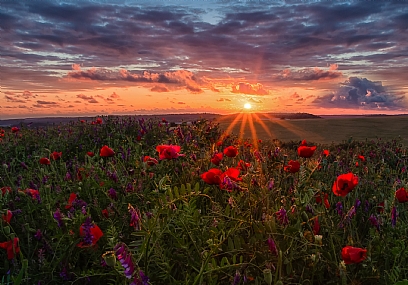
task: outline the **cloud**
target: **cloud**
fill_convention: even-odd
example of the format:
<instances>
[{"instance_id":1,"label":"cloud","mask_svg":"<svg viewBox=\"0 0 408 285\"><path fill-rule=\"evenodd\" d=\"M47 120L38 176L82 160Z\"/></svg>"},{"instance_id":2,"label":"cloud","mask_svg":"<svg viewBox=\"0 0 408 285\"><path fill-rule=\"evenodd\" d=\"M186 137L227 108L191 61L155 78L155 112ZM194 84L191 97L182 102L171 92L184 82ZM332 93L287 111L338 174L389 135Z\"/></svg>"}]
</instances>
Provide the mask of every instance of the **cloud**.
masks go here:
<instances>
[{"instance_id":1,"label":"cloud","mask_svg":"<svg viewBox=\"0 0 408 285\"><path fill-rule=\"evenodd\" d=\"M338 89L333 91L332 94L328 94L324 96L318 97L312 102L322 107L331 108L329 107L342 108L369 109L392 110L401 109L407 107L406 97L400 93L394 93L387 91L387 88L378 81L371 81L366 78L350 77L347 81L341 83Z\"/></svg>"},{"instance_id":2,"label":"cloud","mask_svg":"<svg viewBox=\"0 0 408 285\"><path fill-rule=\"evenodd\" d=\"M331 64L328 70L324 70L317 67L313 68L309 68L297 70L298 71L293 71L289 69L285 69L277 76L275 76L276 79L285 80L304 81L325 80L329 80L338 78L343 76L342 72L338 71L337 72L338 66L337 64Z\"/></svg>"},{"instance_id":3,"label":"cloud","mask_svg":"<svg viewBox=\"0 0 408 285\"><path fill-rule=\"evenodd\" d=\"M121 97L115 92L113 92L110 96L110 98L117 99Z\"/></svg>"},{"instance_id":4,"label":"cloud","mask_svg":"<svg viewBox=\"0 0 408 285\"><path fill-rule=\"evenodd\" d=\"M88 96L83 94L79 94L77 95L76 96L76 97L88 102L89 103L98 103L100 102L96 100L93 96ZM75 101L75 103L78 103L78 101Z\"/></svg>"},{"instance_id":5,"label":"cloud","mask_svg":"<svg viewBox=\"0 0 408 285\"><path fill-rule=\"evenodd\" d=\"M229 101L227 102L231 101L229 98L222 98L215 100L218 102Z\"/></svg>"},{"instance_id":6,"label":"cloud","mask_svg":"<svg viewBox=\"0 0 408 285\"><path fill-rule=\"evenodd\" d=\"M169 92L169 89L165 87L161 86L157 86L157 85L153 87L150 90L150 91L155 92Z\"/></svg>"},{"instance_id":7,"label":"cloud","mask_svg":"<svg viewBox=\"0 0 408 285\"><path fill-rule=\"evenodd\" d=\"M26 103L26 101L21 99L16 98L8 95L5 95L5 99L9 102L20 103Z\"/></svg>"},{"instance_id":8,"label":"cloud","mask_svg":"<svg viewBox=\"0 0 408 285\"><path fill-rule=\"evenodd\" d=\"M58 103L50 101L43 101L39 100L38 99L37 104L46 105L58 105Z\"/></svg>"},{"instance_id":9,"label":"cloud","mask_svg":"<svg viewBox=\"0 0 408 285\"><path fill-rule=\"evenodd\" d=\"M235 93L239 93L253 95L260 95L260 96L269 94L269 92L263 88L263 85L259 83L255 84L243 83L242 82L237 85L233 85L232 88L232 92Z\"/></svg>"}]
</instances>

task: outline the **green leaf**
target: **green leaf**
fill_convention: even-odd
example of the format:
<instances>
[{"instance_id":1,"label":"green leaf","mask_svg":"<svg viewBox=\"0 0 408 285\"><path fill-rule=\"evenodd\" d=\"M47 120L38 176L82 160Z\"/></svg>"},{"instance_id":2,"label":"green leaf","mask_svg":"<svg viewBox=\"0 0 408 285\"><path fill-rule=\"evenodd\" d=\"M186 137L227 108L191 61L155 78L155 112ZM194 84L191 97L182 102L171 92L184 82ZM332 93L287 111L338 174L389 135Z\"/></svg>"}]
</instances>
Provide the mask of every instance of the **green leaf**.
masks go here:
<instances>
[{"instance_id":1,"label":"green leaf","mask_svg":"<svg viewBox=\"0 0 408 285\"><path fill-rule=\"evenodd\" d=\"M226 265L230 265L230 264L227 257L224 256L221 261L221 267L224 267Z\"/></svg>"},{"instance_id":2,"label":"green leaf","mask_svg":"<svg viewBox=\"0 0 408 285\"><path fill-rule=\"evenodd\" d=\"M186 193L186 188L184 184L182 184L180 188L180 192L179 190L181 196L182 194L184 196Z\"/></svg>"},{"instance_id":3,"label":"green leaf","mask_svg":"<svg viewBox=\"0 0 408 285\"><path fill-rule=\"evenodd\" d=\"M175 197L175 198L179 198L180 194L179 196L179 191L177 186L174 186L173 190Z\"/></svg>"},{"instance_id":4,"label":"green leaf","mask_svg":"<svg viewBox=\"0 0 408 285\"><path fill-rule=\"evenodd\" d=\"M234 249L234 245L233 241L231 237L229 237L228 240L228 249L231 251L235 250Z\"/></svg>"},{"instance_id":5,"label":"green leaf","mask_svg":"<svg viewBox=\"0 0 408 285\"><path fill-rule=\"evenodd\" d=\"M235 235L234 237L234 241L235 249L241 249L241 240L239 236Z\"/></svg>"}]
</instances>

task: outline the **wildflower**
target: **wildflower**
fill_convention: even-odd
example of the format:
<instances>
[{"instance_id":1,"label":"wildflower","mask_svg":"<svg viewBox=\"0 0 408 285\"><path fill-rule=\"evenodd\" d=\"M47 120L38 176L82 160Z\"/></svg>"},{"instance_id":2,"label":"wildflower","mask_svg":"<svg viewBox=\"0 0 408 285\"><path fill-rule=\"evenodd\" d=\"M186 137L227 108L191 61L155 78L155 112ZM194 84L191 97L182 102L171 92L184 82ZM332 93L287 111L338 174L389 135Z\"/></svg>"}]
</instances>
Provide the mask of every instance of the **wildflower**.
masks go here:
<instances>
[{"instance_id":1,"label":"wildflower","mask_svg":"<svg viewBox=\"0 0 408 285\"><path fill-rule=\"evenodd\" d=\"M298 153L299 157L308 158L310 158L314 153L317 147L316 146L308 147L306 141L307 140L303 140L301 144L298 148Z\"/></svg>"},{"instance_id":2,"label":"wildflower","mask_svg":"<svg viewBox=\"0 0 408 285\"><path fill-rule=\"evenodd\" d=\"M395 227L396 226L396 222L398 214L395 205L392 209L391 216L391 221L392 227Z\"/></svg>"},{"instance_id":3,"label":"wildflower","mask_svg":"<svg viewBox=\"0 0 408 285\"><path fill-rule=\"evenodd\" d=\"M55 152L51 153L51 157L53 160L57 160L61 158L62 156L62 152L58 152L54 151Z\"/></svg>"},{"instance_id":4,"label":"wildflower","mask_svg":"<svg viewBox=\"0 0 408 285\"><path fill-rule=\"evenodd\" d=\"M108 195L111 199L116 200L118 199L117 192L112 188L111 187L108 191Z\"/></svg>"},{"instance_id":5,"label":"wildflower","mask_svg":"<svg viewBox=\"0 0 408 285\"><path fill-rule=\"evenodd\" d=\"M405 188L402 188L398 189L395 193L396 199L397 197L398 202L403 203L408 202L408 194L407 190L403 189Z\"/></svg>"},{"instance_id":6,"label":"wildflower","mask_svg":"<svg viewBox=\"0 0 408 285\"><path fill-rule=\"evenodd\" d=\"M217 153L213 155L211 159L211 161L214 165L219 166L220 163L223 157L223 154L221 153Z\"/></svg>"},{"instance_id":7,"label":"wildflower","mask_svg":"<svg viewBox=\"0 0 408 285\"><path fill-rule=\"evenodd\" d=\"M314 221L313 224L313 231L314 235L318 235L320 231L320 225L318 217L315 217L313 221Z\"/></svg>"},{"instance_id":8,"label":"wildflower","mask_svg":"<svg viewBox=\"0 0 408 285\"><path fill-rule=\"evenodd\" d=\"M93 157L94 155L94 153L90 151L88 153L87 151L87 155L90 157Z\"/></svg>"},{"instance_id":9,"label":"wildflower","mask_svg":"<svg viewBox=\"0 0 408 285\"><path fill-rule=\"evenodd\" d=\"M99 239L103 236L103 233L99 227L95 224L91 222L91 218L87 216L87 218L80 228L80 236L84 237L83 238L83 242L82 240L77 246L82 248L95 245Z\"/></svg>"},{"instance_id":10,"label":"wildflower","mask_svg":"<svg viewBox=\"0 0 408 285\"><path fill-rule=\"evenodd\" d=\"M229 146L225 148L223 152L225 156L230 157L236 157L238 154L238 149L234 146Z\"/></svg>"},{"instance_id":11,"label":"wildflower","mask_svg":"<svg viewBox=\"0 0 408 285\"><path fill-rule=\"evenodd\" d=\"M26 189L25 192L27 195L31 196L33 200L37 199L38 202L41 202L40 198L40 194L38 190L32 189Z\"/></svg>"},{"instance_id":12,"label":"wildflower","mask_svg":"<svg viewBox=\"0 0 408 285\"><path fill-rule=\"evenodd\" d=\"M323 156L328 157L330 153L329 154L329 150L325 149L327 150L323 150L323 154L322 152Z\"/></svg>"},{"instance_id":13,"label":"wildflower","mask_svg":"<svg viewBox=\"0 0 408 285\"><path fill-rule=\"evenodd\" d=\"M159 153L159 158L160 160L167 159L174 159L179 157L180 156L184 156L184 154L180 154L181 147L176 145L158 145L156 148L156 149Z\"/></svg>"},{"instance_id":14,"label":"wildflower","mask_svg":"<svg viewBox=\"0 0 408 285\"><path fill-rule=\"evenodd\" d=\"M371 214L371 216L369 218L369 222L370 222L372 226L376 227L377 231L380 231L380 224L378 218L378 217L373 214Z\"/></svg>"},{"instance_id":15,"label":"wildflower","mask_svg":"<svg viewBox=\"0 0 408 285\"><path fill-rule=\"evenodd\" d=\"M358 160L362 161L360 162L365 162L366 160L364 156L362 155L358 155Z\"/></svg>"},{"instance_id":16,"label":"wildflower","mask_svg":"<svg viewBox=\"0 0 408 285\"><path fill-rule=\"evenodd\" d=\"M24 163L26 162L21 162L20 165L23 169L28 170L28 166Z\"/></svg>"},{"instance_id":17,"label":"wildflower","mask_svg":"<svg viewBox=\"0 0 408 285\"><path fill-rule=\"evenodd\" d=\"M102 211L102 215L106 218L109 218L109 213L107 209L103 209Z\"/></svg>"},{"instance_id":18,"label":"wildflower","mask_svg":"<svg viewBox=\"0 0 408 285\"><path fill-rule=\"evenodd\" d=\"M237 270L235 275L233 279L232 285L238 285L240 283L241 277L241 276L238 270Z\"/></svg>"},{"instance_id":19,"label":"wildflower","mask_svg":"<svg viewBox=\"0 0 408 285\"><path fill-rule=\"evenodd\" d=\"M367 258L367 250L365 249L349 246L344 246L341 253L342 258L346 264L360 263L361 262Z\"/></svg>"},{"instance_id":20,"label":"wildflower","mask_svg":"<svg viewBox=\"0 0 408 285\"><path fill-rule=\"evenodd\" d=\"M126 277L126 278L131 279L132 276L134 272L135 267L133 262L132 260L131 253L126 249L124 244L123 243L119 243L114 248L116 256L125 270L124 273Z\"/></svg>"},{"instance_id":21,"label":"wildflower","mask_svg":"<svg viewBox=\"0 0 408 285\"><path fill-rule=\"evenodd\" d=\"M9 224L13 216L13 213L9 210L7 210L5 215L4 213L2 216L3 221Z\"/></svg>"},{"instance_id":22,"label":"wildflower","mask_svg":"<svg viewBox=\"0 0 408 285\"><path fill-rule=\"evenodd\" d=\"M237 167L236 168L245 172L246 172L251 165L251 164L246 162L242 160L241 159L238 163Z\"/></svg>"},{"instance_id":23,"label":"wildflower","mask_svg":"<svg viewBox=\"0 0 408 285\"><path fill-rule=\"evenodd\" d=\"M361 201L358 199L356 199L355 204L356 205L354 205L356 209L361 205Z\"/></svg>"},{"instance_id":24,"label":"wildflower","mask_svg":"<svg viewBox=\"0 0 408 285\"><path fill-rule=\"evenodd\" d=\"M100 156L103 157L113 157L115 154L115 152L110 148L106 145L105 145L101 148L100 152Z\"/></svg>"},{"instance_id":25,"label":"wildflower","mask_svg":"<svg viewBox=\"0 0 408 285\"><path fill-rule=\"evenodd\" d=\"M40 159L39 162L40 164L45 165L50 165L50 160L47 158L44 157Z\"/></svg>"},{"instance_id":26,"label":"wildflower","mask_svg":"<svg viewBox=\"0 0 408 285\"><path fill-rule=\"evenodd\" d=\"M12 127L11 129L12 133L16 133L20 131L21 130L17 127Z\"/></svg>"},{"instance_id":27,"label":"wildflower","mask_svg":"<svg viewBox=\"0 0 408 285\"><path fill-rule=\"evenodd\" d=\"M143 162L144 162L149 166L153 166L157 164L158 164L157 158L156 160L155 158L148 156L144 156L143 158Z\"/></svg>"},{"instance_id":28,"label":"wildflower","mask_svg":"<svg viewBox=\"0 0 408 285\"><path fill-rule=\"evenodd\" d=\"M336 210L339 216L343 216L343 208L342 201L341 203L340 201L336 203Z\"/></svg>"},{"instance_id":29,"label":"wildflower","mask_svg":"<svg viewBox=\"0 0 408 285\"><path fill-rule=\"evenodd\" d=\"M267 241L267 242L269 249L272 253L273 254L276 256L278 256L278 251L274 240L270 237L269 237Z\"/></svg>"},{"instance_id":30,"label":"wildflower","mask_svg":"<svg viewBox=\"0 0 408 285\"><path fill-rule=\"evenodd\" d=\"M17 238L12 239L14 240L8 240L10 241L0 243L0 248L5 249L7 252L7 258L10 260L14 258L16 254L20 252L20 248L18 244L19 243L19 239Z\"/></svg>"},{"instance_id":31,"label":"wildflower","mask_svg":"<svg viewBox=\"0 0 408 285\"><path fill-rule=\"evenodd\" d=\"M3 196L7 193L11 193L11 187L7 186L5 186L1 188L0 189Z\"/></svg>"},{"instance_id":32,"label":"wildflower","mask_svg":"<svg viewBox=\"0 0 408 285\"><path fill-rule=\"evenodd\" d=\"M65 207L65 209L69 209L73 207L72 203L77 199L77 194L73 193L71 193L69 199L68 198L68 203Z\"/></svg>"},{"instance_id":33,"label":"wildflower","mask_svg":"<svg viewBox=\"0 0 408 285\"><path fill-rule=\"evenodd\" d=\"M64 226L64 224L62 220L62 215L59 209L59 207L53 214L54 219L57 221L58 227L60 227L60 228Z\"/></svg>"},{"instance_id":34,"label":"wildflower","mask_svg":"<svg viewBox=\"0 0 408 285\"><path fill-rule=\"evenodd\" d=\"M213 169L210 169L206 172L201 175L201 178L208 184L213 185L217 185L221 184L223 177L223 172L219 169L215 168L211 168Z\"/></svg>"},{"instance_id":35,"label":"wildflower","mask_svg":"<svg viewBox=\"0 0 408 285\"><path fill-rule=\"evenodd\" d=\"M103 120L102 119L98 117L95 122L95 124L99 125L103 123Z\"/></svg>"},{"instance_id":36,"label":"wildflower","mask_svg":"<svg viewBox=\"0 0 408 285\"><path fill-rule=\"evenodd\" d=\"M287 172L294 173L298 172L300 169L300 163L297 161L290 160L287 165L284 166L284 170Z\"/></svg>"},{"instance_id":37,"label":"wildflower","mask_svg":"<svg viewBox=\"0 0 408 285\"><path fill-rule=\"evenodd\" d=\"M130 221L130 225L132 228L133 226L135 230L141 230L141 223L140 212L139 210L134 208L131 204L128 204L128 208L129 212L131 215Z\"/></svg>"},{"instance_id":38,"label":"wildflower","mask_svg":"<svg viewBox=\"0 0 408 285\"><path fill-rule=\"evenodd\" d=\"M269 191L273 190L274 186L274 181L275 183L274 179L270 179L268 183L268 189Z\"/></svg>"},{"instance_id":39,"label":"wildflower","mask_svg":"<svg viewBox=\"0 0 408 285\"><path fill-rule=\"evenodd\" d=\"M34 237L38 240L40 241L42 239L43 235L40 229L38 229L35 234Z\"/></svg>"},{"instance_id":40,"label":"wildflower","mask_svg":"<svg viewBox=\"0 0 408 285\"><path fill-rule=\"evenodd\" d=\"M262 162L263 160L263 158L260 152L258 151L260 150L255 150L253 153L254 157L258 160L256 161Z\"/></svg>"},{"instance_id":41,"label":"wildflower","mask_svg":"<svg viewBox=\"0 0 408 285\"><path fill-rule=\"evenodd\" d=\"M145 275L143 271L141 270L140 269L139 274L140 278L142 282L142 285L148 285L149 283L148 284L149 280L149 277Z\"/></svg>"},{"instance_id":42,"label":"wildflower","mask_svg":"<svg viewBox=\"0 0 408 285\"><path fill-rule=\"evenodd\" d=\"M281 225L285 225L289 224L288 218L286 210L282 207L281 208L281 209L274 214L276 215L278 220L281 224Z\"/></svg>"},{"instance_id":43,"label":"wildflower","mask_svg":"<svg viewBox=\"0 0 408 285\"><path fill-rule=\"evenodd\" d=\"M333 184L332 189L333 193L337 196L345 196L357 186L359 180L357 176L350 172L350 173L339 175L336 180Z\"/></svg>"},{"instance_id":44,"label":"wildflower","mask_svg":"<svg viewBox=\"0 0 408 285\"><path fill-rule=\"evenodd\" d=\"M240 174L240 170L236 168L232 167L229 167L223 174L223 176L228 176L231 180L236 181L242 181L242 178L238 178L239 174Z\"/></svg>"}]
</instances>

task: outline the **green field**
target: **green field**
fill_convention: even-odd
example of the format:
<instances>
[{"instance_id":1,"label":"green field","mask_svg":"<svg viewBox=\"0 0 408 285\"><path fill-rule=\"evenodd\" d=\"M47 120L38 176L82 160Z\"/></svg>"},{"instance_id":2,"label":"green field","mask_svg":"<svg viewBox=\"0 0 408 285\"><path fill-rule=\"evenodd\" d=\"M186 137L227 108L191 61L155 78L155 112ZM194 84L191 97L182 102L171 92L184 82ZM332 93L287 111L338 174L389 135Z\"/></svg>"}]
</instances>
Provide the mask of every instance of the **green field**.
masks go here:
<instances>
[{"instance_id":1,"label":"green field","mask_svg":"<svg viewBox=\"0 0 408 285\"><path fill-rule=\"evenodd\" d=\"M306 139L307 141L324 144L339 143L349 139L351 137L355 140L375 139L380 138L384 140L396 139L400 136L404 142L408 142L408 116L392 116L370 117L346 118L312 119L289 120L269 119L263 116L256 116L252 115L252 122L255 132L250 130L251 120L249 114L246 120L242 117L231 127L236 116L224 116L218 120L221 128L226 130L230 127L229 132L238 135L242 138L248 138L255 137L262 140L273 139L277 139L281 141L300 140Z\"/></svg>"}]
</instances>

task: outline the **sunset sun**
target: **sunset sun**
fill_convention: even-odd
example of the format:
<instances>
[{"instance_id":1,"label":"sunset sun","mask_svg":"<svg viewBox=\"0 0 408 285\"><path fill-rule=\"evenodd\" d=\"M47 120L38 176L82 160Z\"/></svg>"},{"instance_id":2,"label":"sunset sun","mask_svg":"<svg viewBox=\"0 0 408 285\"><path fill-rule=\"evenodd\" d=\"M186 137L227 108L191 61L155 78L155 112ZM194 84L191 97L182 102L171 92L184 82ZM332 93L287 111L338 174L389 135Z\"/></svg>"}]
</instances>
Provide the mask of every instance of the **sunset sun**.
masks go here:
<instances>
[{"instance_id":1,"label":"sunset sun","mask_svg":"<svg viewBox=\"0 0 408 285\"><path fill-rule=\"evenodd\" d=\"M251 104L249 103L245 103L244 106L244 108L248 110L251 109Z\"/></svg>"}]
</instances>

